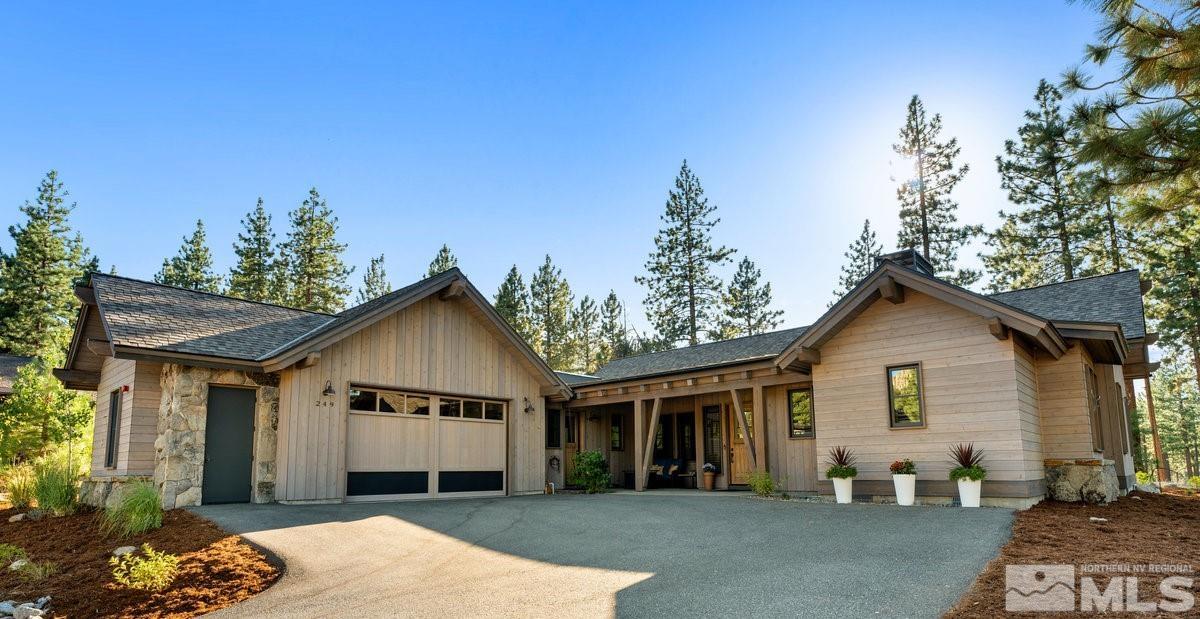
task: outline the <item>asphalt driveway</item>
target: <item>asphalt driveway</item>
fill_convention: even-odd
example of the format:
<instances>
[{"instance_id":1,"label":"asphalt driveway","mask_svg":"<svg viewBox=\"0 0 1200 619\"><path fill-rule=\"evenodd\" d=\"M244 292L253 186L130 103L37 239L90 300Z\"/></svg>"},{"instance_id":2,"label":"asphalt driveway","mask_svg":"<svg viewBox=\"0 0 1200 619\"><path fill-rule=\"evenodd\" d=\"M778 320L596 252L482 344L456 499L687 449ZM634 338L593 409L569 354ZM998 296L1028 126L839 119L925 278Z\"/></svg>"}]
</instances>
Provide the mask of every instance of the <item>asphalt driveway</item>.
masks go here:
<instances>
[{"instance_id":1,"label":"asphalt driveway","mask_svg":"<svg viewBox=\"0 0 1200 619\"><path fill-rule=\"evenodd\" d=\"M286 576L266 593L216 615L233 617L388 616L713 616L717 615L935 617L954 603L1010 534L1012 514L1009 510L764 501L737 494L651 493L590 496L564 495L495 499L305 506L263 505L205 506L195 511L273 551L288 565Z\"/></svg>"}]
</instances>

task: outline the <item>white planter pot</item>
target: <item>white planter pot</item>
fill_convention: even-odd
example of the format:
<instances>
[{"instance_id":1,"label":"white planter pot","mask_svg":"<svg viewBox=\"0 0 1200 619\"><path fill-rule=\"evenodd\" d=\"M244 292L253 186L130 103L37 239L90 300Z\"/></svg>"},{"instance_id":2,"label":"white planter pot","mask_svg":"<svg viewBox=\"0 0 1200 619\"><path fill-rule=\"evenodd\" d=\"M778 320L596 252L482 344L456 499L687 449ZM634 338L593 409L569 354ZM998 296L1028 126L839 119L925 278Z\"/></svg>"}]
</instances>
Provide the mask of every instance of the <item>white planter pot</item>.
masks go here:
<instances>
[{"instance_id":1,"label":"white planter pot","mask_svg":"<svg viewBox=\"0 0 1200 619\"><path fill-rule=\"evenodd\" d=\"M982 481L978 481L967 479L962 479L957 481L961 505L964 507L979 507Z\"/></svg>"},{"instance_id":2,"label":"white planter pot","mask_svg":"<svg viewBox=\"0 0 1200 619\"><path fill-rule=\"evenodd\" d=\"M915 500L915 490L916 474L892 474L895 490L897 504L903 506L910 506L914 504Z\"/></svg>"},{"instance_id":3,"label":"white planter pot","mask_svg":"<svg viewBox=\"0 0 1200 619\"><path fill-rule=\"evenodd\" d=\"M840 504L848 504L852 502L852 490L853 478L833 478L832 480L835 490L836 502Z\"/></svg>"}]
</instances>

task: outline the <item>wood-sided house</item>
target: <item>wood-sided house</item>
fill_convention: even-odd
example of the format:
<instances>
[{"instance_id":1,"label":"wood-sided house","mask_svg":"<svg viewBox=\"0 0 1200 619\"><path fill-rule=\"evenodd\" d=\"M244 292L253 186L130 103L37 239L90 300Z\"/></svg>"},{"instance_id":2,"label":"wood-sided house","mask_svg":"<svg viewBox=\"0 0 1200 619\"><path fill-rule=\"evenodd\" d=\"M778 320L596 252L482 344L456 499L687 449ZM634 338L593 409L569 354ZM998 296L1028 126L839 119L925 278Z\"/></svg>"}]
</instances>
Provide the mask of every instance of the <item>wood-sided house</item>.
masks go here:
<instances>
[{"instance_id":1,"label":"wood-sided house","mask_svg":"<svg viewBox=\"0 0 1200 619\"><path fill-rule=\"evenodd\" d=\"M938 280L922 257L909 250L884 256L873 273L810 326L615 360L591 376L552 371L512 330L456 268L336 315L317 314L96 273L77 293L83 303L67 363L58 374L69 387L98 392L90 502L102 502L116 481L153 478L167 507L231 501L352 501L535 493L569 478L572 455L583 449L604 452L616 484L642 489L664 485L696 486L696 470L711 463L721 489L744 484L753 471L767 471L790 492L832 494L823 459L831 445L851 446L859 457L856 493L877 498L892 495L888 463L906 457L919 463L918 496L948 502L956 493L947 478L949 445L971 441L986 452L985 502L1029 506L1050 492L1062 495L1064 480L1099 480L1108 499L1134 483L1129 418L1133 379L1149 376L1141 283L1135 270L996 295L981 295Z\"/></svg>"}]
</instances>

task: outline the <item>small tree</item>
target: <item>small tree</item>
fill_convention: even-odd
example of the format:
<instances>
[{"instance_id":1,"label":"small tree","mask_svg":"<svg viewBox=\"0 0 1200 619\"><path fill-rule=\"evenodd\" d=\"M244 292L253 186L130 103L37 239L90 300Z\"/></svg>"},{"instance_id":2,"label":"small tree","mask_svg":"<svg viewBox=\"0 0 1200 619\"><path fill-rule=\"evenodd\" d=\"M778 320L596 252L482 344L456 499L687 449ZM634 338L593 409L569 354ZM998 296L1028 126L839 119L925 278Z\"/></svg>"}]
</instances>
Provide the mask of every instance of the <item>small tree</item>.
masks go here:
<instances>
[{"instance_id":1,"label":"small tree","mask_svg":"<svg viewBox=\"0 0 1200 619\"><path fill-rule=\"evenodd\" d=\"M271 216L265 211L263 199L259 197L254 210L241 220L243 228L233 246L238 260L230 272L227 294L252 301L280 303L286 301L286 277L281 271L282 264L276 252L275 235L272 229Z\"/></svg>"},{"instance_id":2,"label":"small tree","mask_svg":"<svg viewBox=\"0 0 1200 619\"><path fill-rule=\"evenodd\" d=\"M585 295L571 313L569 321L576 361L573 369L589 374L597 369L599 362L601 350L601 344L599 328L599 315L595 303L589 296Z\"/></svg>"},{"instance_id":3,"label":"small tree","mask_svg":"<svg viewBox=\"0 0 1200 619\"><path fill-rule=\"evenodd\" d=\"M61 364L61 356L50 361L34 360L20 367L12 386L12 394L0 404L0 454L5 462L26 460L46 453L52 444L67 443L69 452L77 445L81 445L84 434L91 424L94 408L91 398L65 389L60 381L52 375L51 368ZM68 452L69 463L75 461Z\"/></svg>"},{"instance_id":4,"label":"small tree","mask_svg":"<svg viewBox=\"0 0 1200 619\"><path fill-rule=\"evenodd\" d=\"M428 267L426 277L432 277L441 273L449 270L458 266L458 261L447 245L444 244Z\"/></svg>"},{"instance_id":5,"label":"small tree","mask_svg":"<svg viewBox=\"0 0 1200 619\"><path fill-rule=\"evenodd\" d=\"M602 366L612 360L628 356L634 353L634 349L625 320L623 305L618 298L615 291L610 290L600 308L600 352L597 362L598 366Z\"/></svg>"},{"instance_id":6,"label":"small tree","mask_svg":"<svg viewBox=\"0 0 1200 619\"><path fill-rule=\"evenodd\" d=\"M213 261L211 251L207 245L205 228L202 220L197 220L195 229L192 235L183 237L183 243L176 256L164 260L161 270L155 275L154 280L158 283L207 292L219 293L222 278L213 271Z\"/></svg>"},{"instance_id":7,"label":"small tree","mask_svg":"<svg viewBox=\"0 0 1200 619\"><path fill-rule=\"evenodd\" d=\"M311 188L307 199L295 210L289 213L291 227L286 241L280 248L280 253L286 261L286 271L289 282L289 305L306 310L333 313L341 310L351 289L347 284L347 279L354 269L345 267L341 257L347 246L336 239L338 221L316 188Z\"/></svg>"},{"instance_id":8,"label":"small tree","mask_svg":"<svg viewBox=\"0 0 1200 619\"><path fill-rule=\"evenodd\" d=\"M864 223L862 231L844 254L847 261L841 268L841 274L839 278L839 287L834 291L835 299L828 304L831 306L852 290L875 269L875 259L882 253L882 246L877 242L875 232L871 228L869 218Z\"/></svg>"},{"instance_id":9,"label":"small tree","mask_svg":"<svg viewBox=\"0 0 1200 619\"><path fill-rule=\"evenodd\" d=\"M778 326L783 311L771 309L772 299L771 285L769 282L760 284L761 272L749 258L743 258L739 264L738 269L722 297L722 314L716 339L721 339L760 334L771 330Z\"/></svg>"},{"instance_id":10,"label":"small tree","mask_svg":"<svg viewBox=\"0 0 1200 619\"><path fill-rule=\"evenodd\" d=\"M561 270L554 265L548 254L544 262L532 278L530 289L531 297L532 329L536 337L535 348L552 368L561 369L572 367L572 340L569 325L569 317L574 301L570 286L562 276Z\"/></svg>"},{"instance_id":11,"label":"small tree","mask_svg":"<svg viewBox=\"0 0 1200 619\"><path fill-rule=\"evenodd\" d=\"M364 274L363 283L358 292L357 303L361 304L390 293L392 289L387 279L384 267L384 254L375 258L371 258L370 263Z\"/></svg>"}]
</instances>

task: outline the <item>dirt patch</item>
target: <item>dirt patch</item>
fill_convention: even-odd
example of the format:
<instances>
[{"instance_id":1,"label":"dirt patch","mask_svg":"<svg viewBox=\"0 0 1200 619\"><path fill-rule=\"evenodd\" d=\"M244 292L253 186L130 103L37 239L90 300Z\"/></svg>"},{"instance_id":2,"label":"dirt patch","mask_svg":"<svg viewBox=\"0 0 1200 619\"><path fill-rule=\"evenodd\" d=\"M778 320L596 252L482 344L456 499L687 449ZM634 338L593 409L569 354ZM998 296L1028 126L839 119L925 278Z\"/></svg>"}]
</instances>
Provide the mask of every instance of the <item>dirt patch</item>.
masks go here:
<instances>
[{"instance_id":1,"label":"dirt patch","mask_svg":"<svg viewBox=\"0 0 1200 619\"><path fill-rule=\"evenodd\" d=\"M35 562L50 561L57 567L54 574L36 583L26 582L6 569L0 570L0 588L5 598L25 602L44 595L53 596L51 607L55 616L84 617L138 617L175 618L192 617L234 604L266 589L278 579L280 571L265 555L239 537L224 532L211 522L184 510L167 511L160 529L129 538L105 537L99 532L99 513L89 511L66 517L8 523L8 517L19 512L9 509L0 510L0 542L21 546ZM108 560L114 548L125 545L138 546L146 542L156 550L177 554L181 560L179 573L171 587L161 593L149 593L128 589L113 583Z\"/></svg>"},{"instance_id":2,"label":"dirt patch","mask_svg":"<svg viewBox=\"0 0 1200 619\"><path fill-rule=\"evenodd\" d=\"M1071 564L1082 575L1081 565L1188 565L1200 572L1200 496L1162 495L1136 492L1105 507L1047 501L1016 515L1012 538L979 576L970 590L946 616L956 618L1011 616L1045 617L1046 613L1005 613L1005 566L1011 564ZM1162 579L1175 574L1138 574L1125 572L1108 576L1087 572L1101 589L1107 588L1112 577L1138 576L1138 600L1160 600L1159 585ZM1143 613L1128 613L1140 617L1180 617L1180 613ZM1181 616L1200 616L1199 605ZM1108 522L1091 522L1091 517L1105 518ZM1200 581L1200 573L1183 574ZM1123 616L1127 613L1109 613L1104 616Z\"/></svg>"}]
</instances>

